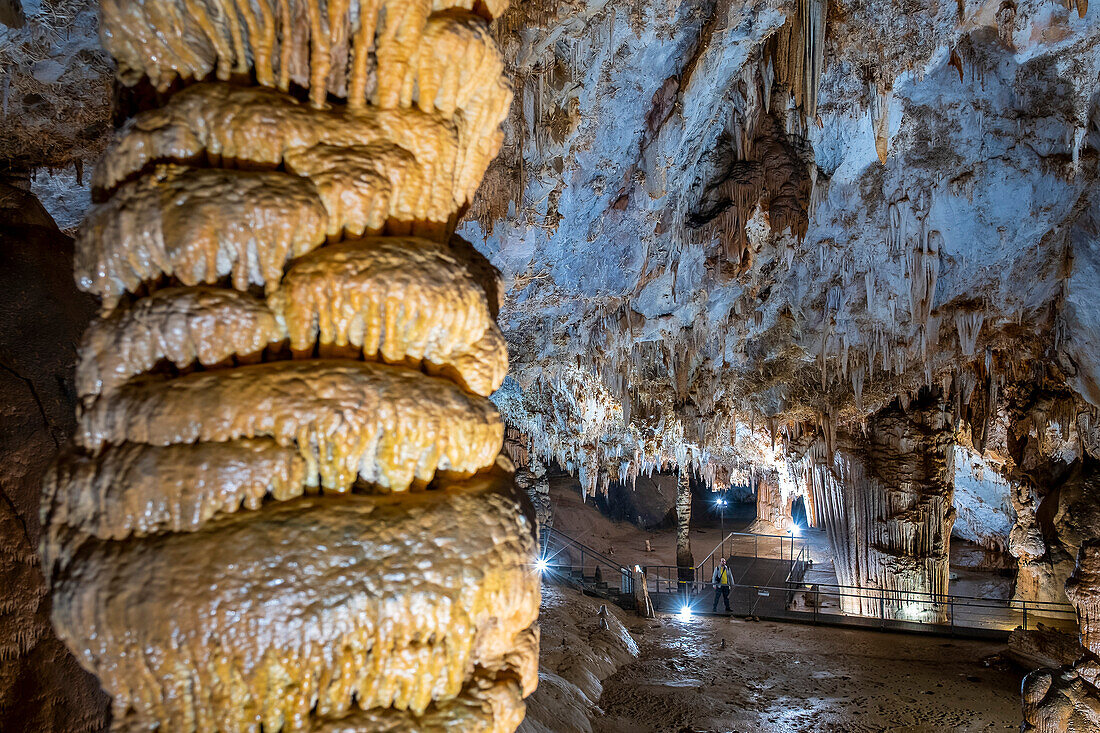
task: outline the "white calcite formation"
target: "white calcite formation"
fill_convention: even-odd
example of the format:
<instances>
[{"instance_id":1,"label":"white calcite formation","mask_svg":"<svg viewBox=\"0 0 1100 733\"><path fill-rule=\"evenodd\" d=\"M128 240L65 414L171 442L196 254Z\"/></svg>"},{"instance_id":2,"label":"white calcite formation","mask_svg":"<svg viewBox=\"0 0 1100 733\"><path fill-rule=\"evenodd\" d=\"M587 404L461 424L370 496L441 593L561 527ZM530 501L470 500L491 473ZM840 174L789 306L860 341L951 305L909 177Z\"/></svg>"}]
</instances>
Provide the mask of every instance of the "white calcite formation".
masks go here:
<instances>
[{"instance_id":1,"label":"white calcite formation","mask_svg":"<svg viewBox=\"0 0 1100 733\"><path fill-rule=\"evenodd\" d=\"M953 528L953 536L982 546L991 552L1000 553L1009 553L1010 536L1017 518L1017 512L1013 507L1011 498L1013 487L1003 475L1004 466L964 445L956 445L954 449L954 507L956 511L956 519Z\"/></svg>"},{"instance_id":2,"label":"white calcite formation","mask_svg":"<svg viewBox=\"0 0 1100 733\"><path fill-rule=\"evenodd\" d=\"M1056 494L1064 475L1041 489L1015 474L1043 464L1010 454L1021 437L1096 421L1098 320L1094 294L1100 282L1097 85L1100 26L1085 3L919 4L903 12L888 4L840 2L822 17L815 3L681 3L653 8L583 1L515 9L501 19L504 56L516 69L517 101L507 126L502 160L491 168L463 229L504 273L508 295L501 317L511 354L512 374L494 400L534 453L577 473L586 494L650 471L687 464L712 487L763 480L768 508L804 491L812 465L824 466L845 507L869 505L866 526L836 532L837 568L863 563L859 547L884 546L870 574L900 576L899 588L945 593L953 503L968 507L956 523L960 534L1022 558L1018 593L1054 601L1092 516L1081 490ZM889 426L895 400L903 413L924 389L942 393L935 462L946 470L911 480L896 460L876 473L854 457L895 440ZM997 456L989 454L998 414L1018 384L1032 384L1068 407L1008 418ZM1006 475L979 489L964 474L960 496L953 500L956 472L950 469L956 439ZM1063 539L1047 547L1040 504L1053 495ZM1088 486L1088 451L1078 451L1069 488ZM1057 448L1035 445L1035 456L1059 454ZM916 616L938 618L940 611L921 606ZM811 502L823 527L827 508Z\"/></svg>"},{"instance_id":3,"label":"white calcite formation","mask_svg":"<svg viewBox=\"0 0 1100 733\"><path fill-rule=\"evenodd\" d=\"M513 485L513 466L501 454L505 427L488 395L500 386L508 369L506 344L494 320L500 304L495 270L452 230L498 147L511 93L487 22L504 8L401 0L103 1L103 39L127 85L146 80L163 95L121 127L93 176L96 204L75 249L77 283L102 299L103 312L84 337L77 371L78 413L74 441L45 476L40 556L52 593L52 619L58 634L112 699L112 730L241 731L459 730L509 733L517 728L537 682L539 583L534 525Z\"/></svg>"},{"instance_id":4,"label":"white calcite formation","mask_svg":"<svg viewBox=\"0 0 1100 733\"><path fill-rule=\"evenodd\" d=\"M899 405L879 413L871 420L866 441L842 439L832 460L815 444L808 459L813 461L812 488L820 524L825 528L834 551L834 565L840 585L848 587L840 602L848 613L930 622L947 620L948 609L937 597L948 594L949 541L955 517L953 501L954 454L948 416L938 395L924 395L905 410Z\"/></svg>"}]
</instances>

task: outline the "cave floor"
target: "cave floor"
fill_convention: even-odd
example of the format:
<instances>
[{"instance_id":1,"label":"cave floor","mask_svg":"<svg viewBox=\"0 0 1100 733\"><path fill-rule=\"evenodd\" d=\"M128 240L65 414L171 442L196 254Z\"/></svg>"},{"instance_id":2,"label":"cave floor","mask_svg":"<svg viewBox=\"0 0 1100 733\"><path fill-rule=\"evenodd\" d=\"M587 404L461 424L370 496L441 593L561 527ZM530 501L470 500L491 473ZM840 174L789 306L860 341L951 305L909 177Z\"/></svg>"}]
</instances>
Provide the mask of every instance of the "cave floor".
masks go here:
<instances>
[{"instance_id":1,"label":"cave floor","mask_svg":"<svg viewBox=\"0 0 1100 733\"><path fill-rule=\"evenodd\" d=\"M606 733L654 731L776 731L977 731L1017 729L1021 717L1019 692L1022 673L1001 662L995 655L1004 648L1001 644L722 618L695 618L687 622L675 617L628 621L628 627L641 649L640 655L605 681L598 709L592 712L592 729Z\"/></svg>"}]
</instances>

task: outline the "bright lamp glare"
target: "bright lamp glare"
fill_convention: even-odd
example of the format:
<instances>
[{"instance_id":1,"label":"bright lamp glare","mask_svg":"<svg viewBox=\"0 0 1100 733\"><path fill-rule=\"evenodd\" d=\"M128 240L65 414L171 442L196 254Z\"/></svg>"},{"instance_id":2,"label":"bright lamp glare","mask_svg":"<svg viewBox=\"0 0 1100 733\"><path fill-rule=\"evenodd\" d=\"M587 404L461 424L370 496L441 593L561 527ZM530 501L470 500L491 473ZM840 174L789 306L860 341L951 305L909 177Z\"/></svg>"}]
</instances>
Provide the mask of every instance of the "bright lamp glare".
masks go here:
<instances>
[{"instance_id":1,"label":"bright lamp glare","mask_svg":"<svg viewBox=\"0 0 1100 733\"><path fill-rule=\"evenodd\" d=\"M536 560L535 566L536 570L540 573L546 573L549 568L548 561L544 558L540 558Z\"/></svg>"},{"instance_id":2,"label":"bright lamp glare","mask_svg":"<svg viewBox=\"0 0 1100 733\"><path fill-rule=\"evenodd\" d=\"M679 619L686 621L691 619L692 615L692 610L690 605L685 604L681 606L678 616L679 615Z\"/></svg>"},{"instance_id":3,"label":"bright lamp glare","mask_svg":"<svg viewBox=\"0 0 1100 733\"><path fill-rule=\"evenodd\" d=\"M798 537L801 535L802 529L800 525L794 524L791 530L793 536Z\"/></svg>"}]
</instances>

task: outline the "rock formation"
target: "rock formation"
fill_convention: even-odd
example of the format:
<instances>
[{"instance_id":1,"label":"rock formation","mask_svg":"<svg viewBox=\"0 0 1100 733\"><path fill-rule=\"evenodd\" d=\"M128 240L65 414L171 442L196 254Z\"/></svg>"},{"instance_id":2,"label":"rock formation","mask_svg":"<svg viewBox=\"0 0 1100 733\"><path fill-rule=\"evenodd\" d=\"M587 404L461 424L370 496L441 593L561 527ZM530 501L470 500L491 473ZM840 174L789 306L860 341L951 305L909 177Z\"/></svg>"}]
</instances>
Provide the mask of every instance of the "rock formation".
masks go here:
<instances>
[{"instance_id":1,"label":"rock formation","mask_svg":"<svg viewBox=\"0 0 1100 733\"><path fill-rule=\"evenodd\" d=\"M1012 501L1017 517L1009 536L1009 550L1018 560L1018 570L1015 595L1017 601L1066 602L1065 583L1073 571L1078 553L1084 543L1099 536L1096 528L1100 522L1100 496L1097 492L1100 470L1095 442L1091 435L1092 410L1080 405L1080 398L1065 386L1065 377L1056 366L1043 367L1032 381L1009 383L1006 390L1006 451L1009 461L1006 472L1012 487Z\"/></svg>"},{"instance_id":2,"label":"rock formation","mask_svg":"<svg viewBox=\"0 0 1100 733\"><path fill-rule=\"evenodd\" d=\"M690 473L688 470L684 469L679 472L675 507L676 511L676 561L678 569L678 577L681 582L691 582L694 578L694 560L692 552L690 539L692 499L691 501Z\"/></svg>"},{"instance_id":3,"label":"rock formation","mask_svg":"<svg viewBox=\"0 0 1100 733\"><path fill-rule=\"evenodd\" d=\"M1100 615L1100 540L1092 540L1081 548L1074 573L1066 583L1066 593L1077 610L1080 627L1080 637L1084 652L1075 663L1056 669L1041 669L1027 676L1022 685L1024 719L1023 731L1039 733L1081 733L1100 729L1100 630L1097 625Z\"/></svg>"},{"instance_id":4,"label":"rock formation","mask_svg":"<svg viewBox=\"0 0 1100 733\"><path fill-rule=\"evenodd\" d=\"M553 526L553 513L550 496L549 480L546 467L538 457L534 456L527 450L525 438L513 430L507 430L503 452L512 462L515 467L515 485L525 492L534 507L538 526Z\"/></svg>"},{"instance_id":5,"label":"rock formation","mask_svg":"<svg viewBox=\"0 0 1100 733\"><path fill-rule=\"evenodd\" d=\"M494 319L498 304L493 269L451 231L498 148L511 94L488 23L504 5L390 0L296 0L222 3L205 0L102 1L102 37L124 84L152 89L115 136L93 177L95 205L76 245L76 282L102 299L103 312L84 337L77 371L78 423L73 442L45 478L41 558L51 585L56 630L111 696L115 730L515 730L537 680L539 583L532 567L534 518L523 513L502 448L503 424L488 397L508 372L506 347Z\"/></svg>"},{"instance_id":6,"label":"rock formation","mask_svg":"<svg viewBox=\"0 0 1100 733\"><path fill-rule=\"evenodd\" d=\"M947 619L948 610L936 597L948 594L949 542L955 515L952 499L954 470L953 436L942 396L929 390L907 406L896 404L874 415L868 422L867 437L841 436L837 452L816 450L813 487L815 502L835 553L835 567L840 585L850 587L850 595L840 599L845 612L931 622Z\"/></svg>"},{"instance_id":7,"label":"rock formation","mask_svg":"<svg viewBox=\"0 0 1100 733\"><path fill-rule=\"evenodd\" d=\"M0 182L0 391L3 395L3 408L0 412L0 455L4 469L0 474L0 627L0 729L16 731L63 731L77 733L104 730L109 705L94 677L81 669L50 624L51 600L37 553L42 530L37 513L41 476L58 448L75 429L73 375L80 333L95 309L93 299L77 291L71 280L72 240L63 234L29 190L29 179Z\"/></svg>"}]
</instances>

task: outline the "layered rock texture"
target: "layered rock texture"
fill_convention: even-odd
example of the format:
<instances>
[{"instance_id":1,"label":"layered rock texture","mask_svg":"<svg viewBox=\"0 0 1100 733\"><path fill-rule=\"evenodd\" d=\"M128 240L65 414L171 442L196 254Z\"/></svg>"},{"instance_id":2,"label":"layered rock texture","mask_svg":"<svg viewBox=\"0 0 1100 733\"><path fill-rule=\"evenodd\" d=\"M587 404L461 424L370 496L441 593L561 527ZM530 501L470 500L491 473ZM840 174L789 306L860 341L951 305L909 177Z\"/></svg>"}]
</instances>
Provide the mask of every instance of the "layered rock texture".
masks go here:
<instances>
[{"instance_id":1,"label":"layered rock texture","mask_svg":"<svg viewBox=\"0 0 1100 733\"><path fill-rule=\"evenodd\" d=\"M814 460L813 497L835 553L835 566L839 582L851 590L840 600L846 612L932 622L946 619L948 610L937 598L948 593L949 541L955 517L952 496L954 473L952 435L941 394L928 391L904 408L899 404L878 413L869 422L866 441L842 436L840 446L831 461Z\"/></svg>"},{"instance_id":2,"label":"layered rock texture","mask_svg":"<svg viewBox=\"0 0 1100 733\"><path fill-rule=\"evenodd\" d=\"M1100 729L1100 629L1097 625L1100 614L1100 541L1093 540L1082 547L1077 559L1077 568L1066 584L1066 591L1077 610L1081 629L1080 637L1083 653L1075 663L1056 669L1041 669L1027 676L1023 683L1024 716L1025 720L1022 730L1026 732L1047 733L1062 731L1075 733Z\"/></svg>"},{"instance_id":3,"label":"layered rock texture","mask_svg":"<svg viewBox=\"0 0 1100 733\"><path fill-rule=\"evenodd\" d=\"M53 592L53 625L112 698L112 730L234 731L449 730L513 731L524 717L524 699L537 685L539 580L533 569L535 521L515 492L500 417L488 398L507 373L507 350L494 318L499 304L494 269L452 230L497 149L511 94L487 23L504 7L390 0L377 3L306 0L248 3L165 0L137 3L107 1L102 7L102 35L123 83L157 91L117 132L93 178L94 206L76 244L76 283L102 300L102 316L85 333L77 369L78 418L74 439L44 479L42 562Z\"/></svg>"}]
</instances>

